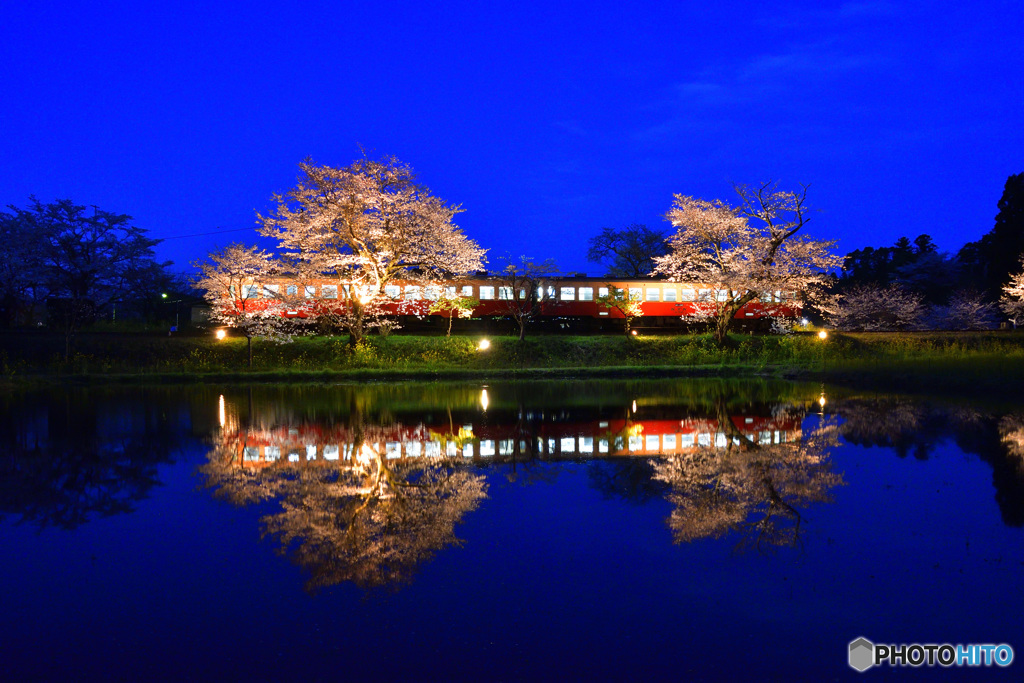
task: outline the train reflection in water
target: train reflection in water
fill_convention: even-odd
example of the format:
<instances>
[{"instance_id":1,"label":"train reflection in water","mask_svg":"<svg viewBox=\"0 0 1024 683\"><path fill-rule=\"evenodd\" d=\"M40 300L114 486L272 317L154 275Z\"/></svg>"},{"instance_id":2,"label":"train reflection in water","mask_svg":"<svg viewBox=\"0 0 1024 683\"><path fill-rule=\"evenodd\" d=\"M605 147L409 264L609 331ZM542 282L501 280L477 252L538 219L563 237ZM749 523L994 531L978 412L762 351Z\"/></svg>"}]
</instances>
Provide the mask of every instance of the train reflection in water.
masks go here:
<instances>
[{"instance_id":1,"label":"train reflection in water","mask_svg":"<svg viewBox=\"0 0 1024 683\"><path fill-rule=\"evenodd\" d=\"M795 415L768 416L730 415L726 424L715 418L652 419L634 418L563 422L547 422L542 414L529 412L514 423L385 425L373 428L372 440L367 441L367 429L338 425L328 426L305 422L260 427L252 426L237 430L225 429L222 435L225 448L221 453L241 467L300 466L318 463L349 463L360 448L366 447L390 460L418 458L463 458L477 463L508 460L520 455L548 459L574 459L596 457L641 457L677 455L703 448L724 448L745 442L762 446L788 443L801 438L800 419Z\"/></svg>"}]
</instances>

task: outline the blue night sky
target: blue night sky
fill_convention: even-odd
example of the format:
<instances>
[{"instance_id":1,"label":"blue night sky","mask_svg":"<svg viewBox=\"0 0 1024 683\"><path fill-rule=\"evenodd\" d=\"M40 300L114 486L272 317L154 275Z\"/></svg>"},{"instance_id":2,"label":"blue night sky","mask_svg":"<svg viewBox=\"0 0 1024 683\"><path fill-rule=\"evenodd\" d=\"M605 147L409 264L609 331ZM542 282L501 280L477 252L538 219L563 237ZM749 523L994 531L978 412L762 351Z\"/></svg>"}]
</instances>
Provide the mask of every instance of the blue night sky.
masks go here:
<instances>
[{"instance_id":1,"label":"blue night sky","mask_svg":"<svg viewBox=\"0 0 1024 683\"><path fill-rule=\"evenodd\" d=\"M953 252L991 229L1006 176L1024 171L1024 5L1019 0L964 2L610 3L305 3L283 7L247 4L58 2L6 3L0 14L0 204L24 206L30 193L45 201L63 198L131 215L156 238L169 238L157 251L179 268L232 241L257 242L254 212L269 210L271 194L294 186L299 160L342 167L367 149L372 157L391 153L409 164L437 195L466 209L456 221L495 258L504 254L552 257L567 271L601 272L585 260L586 240L601 228L638 222L661 228L674 193L732 199L732 184L778 179L785 188L808 182L816 214L808 231L818 238L839 238L839 253L929 232L942 250Z\"/></svg>"}]
</instances>

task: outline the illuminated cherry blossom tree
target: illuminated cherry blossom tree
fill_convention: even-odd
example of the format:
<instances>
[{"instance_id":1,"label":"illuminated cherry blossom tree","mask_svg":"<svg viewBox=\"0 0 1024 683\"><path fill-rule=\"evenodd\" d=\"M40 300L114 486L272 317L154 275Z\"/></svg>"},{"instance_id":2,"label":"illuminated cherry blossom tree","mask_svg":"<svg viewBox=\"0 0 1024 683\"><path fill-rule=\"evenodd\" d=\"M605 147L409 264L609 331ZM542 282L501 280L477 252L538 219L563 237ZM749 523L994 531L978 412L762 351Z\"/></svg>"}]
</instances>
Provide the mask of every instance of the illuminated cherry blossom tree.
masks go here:
<instances>
[{"instance_id":1,"label":"illuminated cherry blossom tree","mask_svg":"<svg viewBox=\"0 0 1024 683\"><path fill-rule=\"evenodd\" d=\"M390 156L378 161L364 157L343 168L314 165L310 160L300 163L298 185L287 193L273 196L277 206L272 216L259 216L262 234L278 238L281 248L301 264L302 270L338 283L339 305L349 312L342 321L350 336L353 348L363 336L365 315L371 305L382 297L385 285L396 280L435 282L442 278L482 269L485 251L451 221L461 208L448 204L417 183L411 168Z\"/></svg>"},{"instance_id":2,"label":"illuminated cherry blossom tree","mask_svg":"<svg viewBox=\"0 0 1024 683\"><path fill-rule=\"evenodd\" d=\"M202 290L211 310L211 320L237 330L247 339L248 367L253 365L252 338L263 337L279 342L291 342L291 331L304 319L289 319L285 314L301 305L300 301L292 300L276 285L268 285L267 279L279 273L279 266L265 250L236 243L209 255L208 260L192 263L200 272L194 283L195 287Z\"/></svg>"},{"instance_id":3,"label":"illuminated cherry blossom tree","mask_svg":"<svg viewBox=\"0 0 1024 683\"><path fill-rule=\"evenodd\" d=\"M719 344L724 344L736 313L745 305L774 292L798 293L822 279L825 272L839 265L840 259L831 253L835 242L810 239L797 234L809 221L805 185L800 192L781 191L773 181L754 187L736 186L741 203L734 207L718 200L708 201L678 194L666 217L677 230L669 239L670 254L656 259L656 273L678 280L700 283L716 293L700 302L698 308L714 322L714 335ZM767 299L764 303L768 315L777 314L787 302Z\"/></svg>"},{"instance_id":4,"label":"illuminated cherry blossom tree","mask_svg":"<svg viewBox=\"0 0 1024 683\"><path fill-rule=\"evenodd\" d=\"M895 283L885 287L875 284L856 285L837 297L834 307L825 315L828 322L838 329L852 331L892 331L921 329L924 325L924 317L927 312L922 295L909 291Z\"/></svg>"},{"instance_id":5,"label":"illuminated cherry blossom tree","mask_svg":"<svg viewBox=\"0 0 1024 683\"><path fill-rule=\"evenodd\" d=\"M1000 300L1000 306L1003 311L1010 319L1015 329L1024 317L1024 255L1021 260L1022 271L1012 275L1010 281L1002 289L1003 293Z\"/></svg>"}]
</instances>

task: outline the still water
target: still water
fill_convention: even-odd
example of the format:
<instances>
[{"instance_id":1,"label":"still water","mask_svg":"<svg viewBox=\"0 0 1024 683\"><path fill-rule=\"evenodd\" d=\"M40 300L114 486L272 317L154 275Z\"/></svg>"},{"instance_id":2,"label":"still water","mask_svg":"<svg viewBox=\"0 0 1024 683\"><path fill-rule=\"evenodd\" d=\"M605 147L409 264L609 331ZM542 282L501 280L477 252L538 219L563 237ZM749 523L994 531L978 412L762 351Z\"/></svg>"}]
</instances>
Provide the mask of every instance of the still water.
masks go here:
<instances>
[{"instance_id":1,"label":"still water","mask_svg":"<svg viewBox=\"0 0 1024 683\"><path fill-rule=\"evenodd\" d=\"M677 380L447 385L90 389L14 393L0 399L0 665L6 680L808 680L879 678L1020 680L1024 658L1004 669L873 669L860 675L847 666L848 643L861 635L876 643L1007 643L1024 657L1024 406L918 398L788 383Z\"/></svg>"}]
</instances>

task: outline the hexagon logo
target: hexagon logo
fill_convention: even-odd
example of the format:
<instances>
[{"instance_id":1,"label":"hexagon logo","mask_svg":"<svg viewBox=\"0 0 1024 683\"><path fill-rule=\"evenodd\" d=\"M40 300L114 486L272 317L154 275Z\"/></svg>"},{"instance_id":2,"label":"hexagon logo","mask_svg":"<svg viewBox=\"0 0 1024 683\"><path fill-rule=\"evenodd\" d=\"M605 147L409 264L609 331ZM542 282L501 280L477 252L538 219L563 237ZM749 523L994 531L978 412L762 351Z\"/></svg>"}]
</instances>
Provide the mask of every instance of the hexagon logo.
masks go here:
<instances>
[{"instance_id":1,"label":"hexagon logo","mask_svg":"<svg viewBox=\"0 0 1024 683\"><path fill-rule=\"evenodd\" d=\"M849 643L849 665L860 673L873 666L873 653L874 647L873 643L865 638L861 637Z\"/></svg>"}]
</instances>

